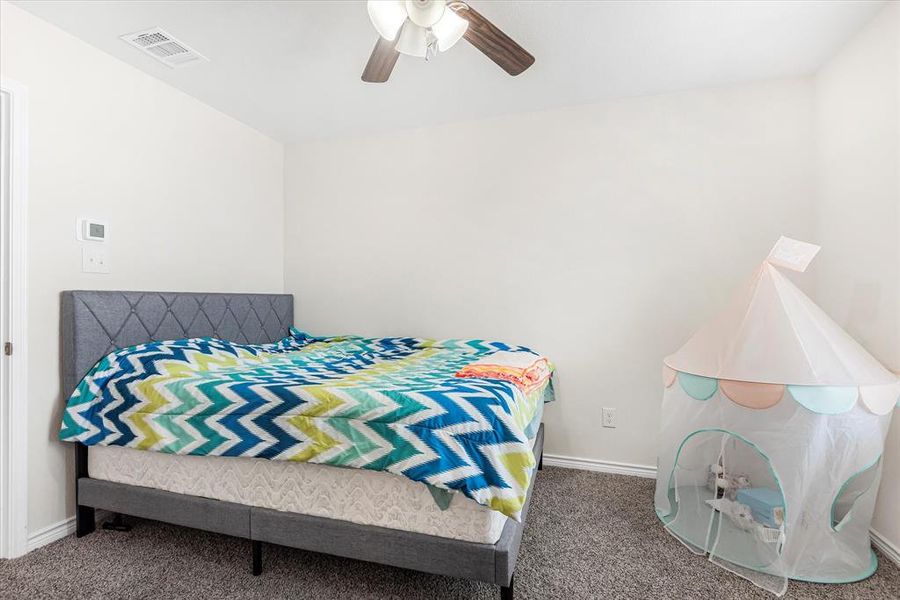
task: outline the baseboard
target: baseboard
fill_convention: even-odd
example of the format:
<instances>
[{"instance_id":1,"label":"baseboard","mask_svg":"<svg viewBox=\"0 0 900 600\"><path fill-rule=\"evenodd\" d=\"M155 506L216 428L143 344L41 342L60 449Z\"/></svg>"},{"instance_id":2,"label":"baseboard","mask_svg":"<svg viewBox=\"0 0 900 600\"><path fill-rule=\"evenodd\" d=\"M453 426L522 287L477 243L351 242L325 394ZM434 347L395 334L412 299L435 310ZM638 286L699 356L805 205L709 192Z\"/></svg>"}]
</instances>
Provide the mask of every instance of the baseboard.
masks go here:
<instances>
[{"instance_id":1,"label":"baseboard","mask_svg":"<svg viewBox=\"0 0 900 600\"><path fill-rule=\"evenodd\" d=\"M74 516L48 526L28 535L27 544L27 553L50 543L54 542L67 536L75 532L76 525Z\"/></svg>"},{"instance_id":2,"label":"baseboard","mask_svg":"<svg viewBox=\"0 0 900 600\"><path fill-rule=\"evenodd\" d=\"M76 529L75 517L73 516L43 528L28 535L26 552L30 552L74 533ZM109 513L104 510L96 510L96 520L99 522L105 520Z\"/></svg>"},{"instance_id":3,"label":"baseboard","mask_svg":"<svg viewBox=\"0 0 900 600\"><path fill-rule=\"evenodd\" d=\"M598 472L634 476L648 478L656 478L656 467L652 466L617 462L550 454L544 453L543 458L543 463L548 466L577 469Z\"/></svg>"},{"instance_id":4,"label":"baseboard","mask_svg":"<svg viewBox=\"0 0 900 600\"><path fill-rule=\"evenodd\" d=\"M900 566L900 548L874 529L870 529L870 535L873 546L879 550L882 554L897 565Z\"/></svg>"}]
</instances>

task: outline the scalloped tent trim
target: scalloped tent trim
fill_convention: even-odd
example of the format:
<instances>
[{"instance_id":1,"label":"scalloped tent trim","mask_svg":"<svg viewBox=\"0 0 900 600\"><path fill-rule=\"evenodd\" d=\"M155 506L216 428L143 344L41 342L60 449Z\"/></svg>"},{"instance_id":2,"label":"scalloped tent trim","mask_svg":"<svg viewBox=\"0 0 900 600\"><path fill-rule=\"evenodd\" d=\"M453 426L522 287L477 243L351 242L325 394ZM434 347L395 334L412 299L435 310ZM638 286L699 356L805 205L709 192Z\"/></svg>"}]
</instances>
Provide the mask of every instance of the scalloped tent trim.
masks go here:
<instances>
[{"instance_id":1,"label":"scalloped tent trim","mask_svg":"<svg viewBox=\"0 0 900 600\"><path fill-rule=\"evenodd\" d=\"M664 364L663 369L663 381L666 388L670 387L677 381L687 395L699 401L708 401L720 390L722 397L746 408L764 410L775 406L781 402L787 390L792 398L808 410L822 415L839 415L851 411L859 401L869 412L879 416L887 415L896 407L900 407L900 381L888 384L869 386L816 386L771 384L712 378L674 370Z\"/></svg>"}]
</instances>

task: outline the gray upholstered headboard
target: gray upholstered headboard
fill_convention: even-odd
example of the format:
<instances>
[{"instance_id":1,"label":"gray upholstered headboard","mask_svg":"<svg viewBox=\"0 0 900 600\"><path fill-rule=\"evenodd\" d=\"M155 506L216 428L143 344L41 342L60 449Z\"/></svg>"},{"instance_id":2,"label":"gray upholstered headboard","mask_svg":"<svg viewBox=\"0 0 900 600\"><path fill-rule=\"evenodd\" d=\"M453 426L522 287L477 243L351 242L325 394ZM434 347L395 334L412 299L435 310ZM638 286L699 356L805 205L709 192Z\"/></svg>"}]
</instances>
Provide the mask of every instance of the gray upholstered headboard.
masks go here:
<instances>
[{"instance_id":1,"label":"gray upholstered headboard","mask_svg":"<svg viewBox=\"0 0 900 600\"><path fill-rule=\"evenodd\" d=\"M276 341L286 336L293 321L293 295L283 294L179 293L171 292L89 291L63 291L62 296L62 373L65 398L72 392L79 381L99 359L115 349L153 341L211 336L236 342L255 344Z\"/></svg>"}]
</instances>

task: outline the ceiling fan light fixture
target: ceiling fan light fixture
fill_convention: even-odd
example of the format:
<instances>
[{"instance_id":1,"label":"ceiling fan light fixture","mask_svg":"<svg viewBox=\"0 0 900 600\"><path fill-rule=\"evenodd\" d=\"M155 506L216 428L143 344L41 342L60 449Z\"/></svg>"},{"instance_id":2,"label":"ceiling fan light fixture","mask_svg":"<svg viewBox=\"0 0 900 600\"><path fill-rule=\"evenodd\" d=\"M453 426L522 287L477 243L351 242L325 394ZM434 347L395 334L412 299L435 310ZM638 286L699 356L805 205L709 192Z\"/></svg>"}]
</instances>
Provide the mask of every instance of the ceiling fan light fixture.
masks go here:
<instances>
[{"instance_id":1,"label":"ceiling fan light fixture","mask_svg":"<svg viewBox=\"0 0 900 600\"><path fill-rule=\"evenodd\" d=\"M432 26L432 30L438 41L438 47L441 52L447 51L461 39L467 30L469 22L465 19L456 14L454 10L446 10L440 20Z\"/></svg>"},{"instance_id":2,"label":"ceiling fan light fixture","mask_svg":"<svg viewBox=\"0 0 900 600\"><path fill-rule=\"evenodd\" d=\"M426 56L428 47L427 34L428 30L414 23L410 20L406 20L402 27L395 47L398 52L408 55L423 58Z\"/></svg>"},{"instance_id":3,"label":"ceiling fan light fixture","mask_svg":"<svg viewBox=\"0 0 900 600\"><path fill-rule=\"evenodd\" d=\"M409 17L415 24L425 28L429 28L441 19L446 10L446 0L405 0L405 6Z\"/></svg>"},{"instance_id":4,"label":"ceiling fan light fixture","mask_svg":"<svg viewBox=\"0 0 900 600\"><path fill-rule=\"evenodd\" d=\"M368 0L367 9L371 20L379 35L362 75L362 81L369 83L384 83L388 80L400 54L423 58L428 61L438 53L447 51L463 38L511 76L517 76L530 67L535 60L533 56L487 19L463 0Z\"/></svg>"},{"instance_id":5,"label":"ceiling fan light fixture","mask_svg":"<svg viewBox=\"0 0 900 600\"><path fill-rule=\"evenodd\" d=\"M406 6L404 0L368 0L367 5L368 14L373 25L382 38L392 41L396 39L397 35L408 16Z\"/></svg>"}]
</instances>

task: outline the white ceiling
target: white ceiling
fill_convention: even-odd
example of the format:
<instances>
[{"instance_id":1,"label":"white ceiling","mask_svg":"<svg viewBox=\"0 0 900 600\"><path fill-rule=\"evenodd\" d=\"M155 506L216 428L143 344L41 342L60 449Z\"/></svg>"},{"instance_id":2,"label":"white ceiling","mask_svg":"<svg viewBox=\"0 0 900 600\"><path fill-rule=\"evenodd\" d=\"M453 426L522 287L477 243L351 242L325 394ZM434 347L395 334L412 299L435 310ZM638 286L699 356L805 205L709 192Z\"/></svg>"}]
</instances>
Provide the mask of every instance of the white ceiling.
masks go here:
<instances>
[{"instance_id":1,"label":"white ceiling","mask_svg":"<svg viewBox=\"0 0 900 600\"><path fill-rule=\"evenodd\" d=\"M686 1L509 1L471 0L472 5L537 57L533 68L513 79L464 41L429 63L402 55L388 84L364 84L359 78L376 38L363 1L148 1L20 0L13 3L280 141L293 142L330 136L374 132L676 90L811 74L886 3L882 0ZM209 58L210 62L172 70L119 40L119 36L158 25Z\"/></svg>"}]
</instances>

